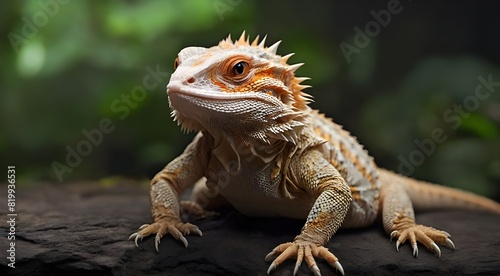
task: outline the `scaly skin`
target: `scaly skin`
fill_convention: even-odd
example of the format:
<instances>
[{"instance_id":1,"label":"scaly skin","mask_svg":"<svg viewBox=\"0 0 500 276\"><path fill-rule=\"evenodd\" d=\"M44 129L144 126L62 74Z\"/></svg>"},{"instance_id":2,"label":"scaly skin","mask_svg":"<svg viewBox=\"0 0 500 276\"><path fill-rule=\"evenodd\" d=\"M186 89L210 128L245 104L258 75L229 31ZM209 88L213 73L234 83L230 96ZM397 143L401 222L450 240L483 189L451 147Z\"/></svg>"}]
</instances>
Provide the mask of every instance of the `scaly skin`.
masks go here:
<instances>
[{"instance_id":1,"label":"scaly skin","mask_svg":"<svg viewBox=\"0 0 500 276\"><path fill-rule=\"evenodd\" d=\"M308 78L295 77L294 73L302 64L288 65L287 61L291 55L279 56L276 52L279 42L269 47L264 46L265 39L259 43L257 37L251 44L244 34L235 43L229 37L212 48L189 47L182 50L175 62L175 71L166 87L172 114L184 130L198 132L197 136L181 155L172 161L152 179L150 193L154 223L142 225L130 238L136 241L156 233L155 243L157 251L161 238L168 234L188 245L185 235L193 233L203 235L197 226L181 221L179 215L181 207L199 216L210 216L214 214L202 208L214 202L227 201L243 214L255 216L278 216L306 219L305 225L293 241L279 245L265 258L269 261L275 257L269 268L268 274L285 260L291 258L296 259L294 275L304 259L314 275L321 275L314 258L324 259L344 275L344 271L339 261L325 246L328 241L340 227L360 227L371 225L381 213L385 231L393 238L397 238L396 249L408 239L413 248L414 256L418 254L417 241L438 255L442 254L437 243L455 249L448 232L416 224L412 204L421 209L445 207L487 210L500 213L500 204L469 193L417 181L378 168L372 159L354 137L320 113L307 106L310 96L301 91L309 86L300 84ZM179 202L179 194L197 182L192 202Z\"/></svg>"}]
</instances>

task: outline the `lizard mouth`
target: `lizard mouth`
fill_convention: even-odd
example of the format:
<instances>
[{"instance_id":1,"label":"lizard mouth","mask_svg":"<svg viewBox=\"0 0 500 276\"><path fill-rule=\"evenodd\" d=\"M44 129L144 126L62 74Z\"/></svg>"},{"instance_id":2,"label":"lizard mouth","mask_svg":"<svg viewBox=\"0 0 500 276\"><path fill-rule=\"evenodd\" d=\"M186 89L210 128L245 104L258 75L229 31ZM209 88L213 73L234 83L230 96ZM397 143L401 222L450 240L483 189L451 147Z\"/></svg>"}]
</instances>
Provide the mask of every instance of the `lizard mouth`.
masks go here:
<instances>
[{"instance_id":1,"label":"lizard mouth","mask_svg":"<svg viewBox=\"0 0 500 276\"><path fill-rule=\"evenodd\" d=\"M279 118L283 117L283 103L276 98L265 93L259 92L238 92L232 93L225 92L186 86L179 82L170 82L167 86L167 92L171 109L179 120L180 124L191 125L195 122L206 129L214 129L228 133L239 132L240 134L255 132L257 127L271 123L276 125Z\"/></svg>"},{"instance_id":2,"label":"lizard mouth","mask_svg":"<svg viewBox=\"0 0 500 276\"><path fill-rule=\"evenodd\" d=\"M169 96L176 94L196 98L201 100L216 101L248 100L254 100L264 102L275 105L282 103L275 97L270 97L264 93L260 92L223 92L215 91L208 89L199 89L192 87L187 87L178 82L171 82L167 85L167 89L166 91Z\"/></svg>"}]
</instances>

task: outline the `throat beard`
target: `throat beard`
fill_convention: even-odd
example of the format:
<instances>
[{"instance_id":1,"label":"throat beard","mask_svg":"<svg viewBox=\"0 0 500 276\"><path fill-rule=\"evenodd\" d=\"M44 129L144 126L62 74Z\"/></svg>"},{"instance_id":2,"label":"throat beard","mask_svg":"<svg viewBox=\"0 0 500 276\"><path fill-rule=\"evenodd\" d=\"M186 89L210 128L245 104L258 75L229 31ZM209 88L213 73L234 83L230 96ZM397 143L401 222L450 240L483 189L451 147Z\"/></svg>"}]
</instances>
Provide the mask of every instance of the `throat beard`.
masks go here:
<instances>
[{"instance_id":1,"label":"throat beard","mask_svg":"<svg viewBox=\"0 0 500 276\"><path fill-rule=\"evenodd\" d=\"M214 137L214 147L213 154L219 161L225 169L229 173L238 171L242 169L242 163L253 162L257 161L266 164L271 163L282 152L289 142L282 139L269 138L264 136L262 140L261 137L257 137L247 136L247 137L224 135L225 134Z\"/></svg>"}]
</instances>

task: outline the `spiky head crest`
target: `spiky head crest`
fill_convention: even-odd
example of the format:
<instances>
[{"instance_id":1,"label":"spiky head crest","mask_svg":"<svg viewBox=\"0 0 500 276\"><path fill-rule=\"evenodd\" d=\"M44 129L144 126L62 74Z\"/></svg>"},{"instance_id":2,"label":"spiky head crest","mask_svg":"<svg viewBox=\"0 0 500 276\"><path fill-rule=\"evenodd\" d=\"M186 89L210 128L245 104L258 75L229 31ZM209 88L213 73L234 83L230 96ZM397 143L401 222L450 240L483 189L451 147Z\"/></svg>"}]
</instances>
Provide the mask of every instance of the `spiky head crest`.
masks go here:
<instances>
[{"instance_id":1,"label":"spiky head crest","mask_svg":"<svg viewBox=\"0 0 500 276\"><path fill-rule=\"evenodd\" d=\"M233 42L230 34L216 46L212 48L219 48L223 50L234 49L239 49L252 55L256 55L269 61L271 67L277 69L282 69L285 78L288 78L286 85L290 88L291 95L293 99L292 105L299 110L303 110L312 100L312 96L302 91L311 86L300 84L310 78L306 77L296 77L294 72L304 64L300 63L290 65L287 63L290 57L294 55L294 52L283 56L277 54L277 50L281 42L281 40L268 47L265 46L267 35L263 37L263 39L259 41L259 35L250 43L250 36L246 36L246 32L244 30L240 37Z\"/></svg>"}]
</instances>

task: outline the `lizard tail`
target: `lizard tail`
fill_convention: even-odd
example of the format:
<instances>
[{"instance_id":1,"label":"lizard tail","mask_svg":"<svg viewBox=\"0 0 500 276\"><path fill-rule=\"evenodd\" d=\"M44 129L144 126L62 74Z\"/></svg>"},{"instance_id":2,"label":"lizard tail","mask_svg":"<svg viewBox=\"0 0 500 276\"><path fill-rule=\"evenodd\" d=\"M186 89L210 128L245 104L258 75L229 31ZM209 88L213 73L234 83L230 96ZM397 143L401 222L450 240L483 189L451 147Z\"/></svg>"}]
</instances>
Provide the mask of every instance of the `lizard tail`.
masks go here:
<instances>
[{"instance_id":1,"label":"lizard tail","mask_svg":"<svg viewBox=\"0 0 500 276\"><path fill-rule=\"evenodd\" d=\"M398 182L403 184L409 195L413 205L416 210L445 209L458 209L481 210L500 214L500 203L494 201L490 199L466 191L412 179L386 170L380 169L380 174L385 175L385 179L394 179Z\"/></svg>"}]
</instances>

